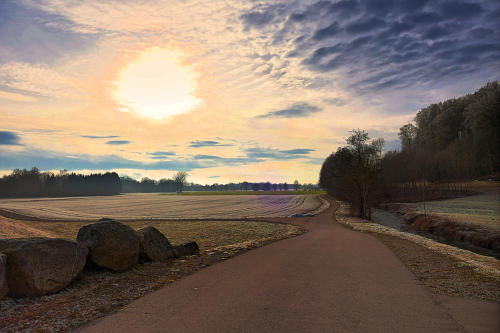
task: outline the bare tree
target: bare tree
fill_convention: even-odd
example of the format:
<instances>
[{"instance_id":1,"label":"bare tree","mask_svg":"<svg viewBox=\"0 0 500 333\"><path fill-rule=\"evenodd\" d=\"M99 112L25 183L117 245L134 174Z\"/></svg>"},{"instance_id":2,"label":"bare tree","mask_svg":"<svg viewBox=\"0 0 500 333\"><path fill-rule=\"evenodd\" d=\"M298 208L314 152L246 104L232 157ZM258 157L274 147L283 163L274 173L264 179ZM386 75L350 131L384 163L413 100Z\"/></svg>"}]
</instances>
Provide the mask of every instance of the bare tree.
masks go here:
<instances>
[{"instance_id":1,"label":"bare tree","mask_svg":"<svg viewBox=\"0 0 500 333\"><path fill-rule=\"evenodd\" d=\"M176 192L178 192L178 193L182 192L187 179L188 175L187 173L183 171L179 171L174 175L173 179L175 183L176 187Z\"/></svg>"},{"instance_id":2,"label":"bare tree","mask_svg":"<svg viewBox=\"0 0 500 333\"><path fill-rule=\"evenodd\" d=\"M300 184L298 180L295 180L293 186L294 186L294 190L296 191L299 190L300 186Z\"/></svg>"}]
</instances>

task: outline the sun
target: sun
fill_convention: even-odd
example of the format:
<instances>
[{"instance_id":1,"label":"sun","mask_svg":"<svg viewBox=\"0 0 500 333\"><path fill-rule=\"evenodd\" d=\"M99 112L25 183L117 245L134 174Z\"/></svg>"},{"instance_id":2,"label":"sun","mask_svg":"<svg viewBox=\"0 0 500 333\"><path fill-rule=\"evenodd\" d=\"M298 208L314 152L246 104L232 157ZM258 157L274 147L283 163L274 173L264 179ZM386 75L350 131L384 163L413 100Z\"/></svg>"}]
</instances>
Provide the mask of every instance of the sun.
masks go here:
<instances>
[{"instance_id":1,"label":"sun","mask_svg":"<svg viewBox=\"0 0 500 333\"><path fill-rule=\"evenodd\" d=\"M194 95L197 84L198 75L190 66L186 66L181 63L181 53L167 49L152 48L143 52L138 59L128 65L120 74L119 78L115 83L117 88L115 92L115 98L123 107L123 111L131 111L149 119L160 120L176 115L189 112L201 104L201 100Z\"/></svg>"}]
</instances>

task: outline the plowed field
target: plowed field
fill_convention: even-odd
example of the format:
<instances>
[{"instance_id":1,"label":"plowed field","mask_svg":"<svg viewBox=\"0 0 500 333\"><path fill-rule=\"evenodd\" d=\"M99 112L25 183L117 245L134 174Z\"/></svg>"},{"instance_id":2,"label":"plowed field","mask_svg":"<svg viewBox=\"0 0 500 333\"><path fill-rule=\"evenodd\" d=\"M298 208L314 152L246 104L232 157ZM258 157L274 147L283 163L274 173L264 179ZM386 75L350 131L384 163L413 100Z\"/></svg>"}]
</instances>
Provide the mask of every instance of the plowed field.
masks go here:
<instances>
[{"instance_id":1,"label":"plowed field","mask_svg":"<svg viewBox=\"0 0 500 333\"><path fill-rule=\"evenodd\" d=\"M0 214L20 219L66 221L92 221L104 217L109 217L121 220L128 220L151 219L155 220L168 219L233 219L267 217L283 217L298 213L299 214L310 212L318 208L323 204L318 195L232 195L226 196L216 195L188 196L154 193L152 194L128 194L113 196L87 197L52 198L12 199L0 199Z\"/></svg>"}]
</instances>

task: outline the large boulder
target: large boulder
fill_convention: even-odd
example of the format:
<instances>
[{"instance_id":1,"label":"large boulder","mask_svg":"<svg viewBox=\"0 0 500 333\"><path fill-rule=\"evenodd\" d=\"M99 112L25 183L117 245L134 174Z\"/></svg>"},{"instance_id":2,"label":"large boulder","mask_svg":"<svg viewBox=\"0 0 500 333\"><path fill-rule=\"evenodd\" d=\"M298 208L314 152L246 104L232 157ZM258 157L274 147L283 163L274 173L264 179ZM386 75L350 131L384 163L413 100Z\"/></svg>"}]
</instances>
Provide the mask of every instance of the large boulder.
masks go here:
<instances>
[{"instance_id":1,"label":"large boulder","mask_svg":"<svg viewBox=\"0 0 500 333\"><path fill-rule=\"evenodd\" d=\"M167 238L157 229L153 227L149 226L149 227L144 228L137 231L140 241L140 258L145 261L157 261L164 262L171 258L176 257L173 249Z\"/></svg>"},{"instance_id":2,"label":"large boulder","mask_svg":"<svg viewBox=\"0 0 500 333\"><path fill-rule=\"evenodd\" d=\"M6 239L0 240L0 252L4 253L7 257L6 274L9 291L9 295L14 297L39 296L56 292L64 288L81 272L85 265L88 253L88 249L84 246L75 242L64 239L38 238L22 238L20 239Z\"/></svg>"},{"instance_id":3,"label":"large boulder","mask_svg":"<svg viewBox=\"0 0 500 333\"><path fill-rule=\"evenodd\" d=\"M89 249L89 260L94 264L100 267L107 268L116 271L122 271L133 267L138 264L139 250L139 238L133 229L117 221L110 219L101 219L101 220L83 227L79 231L77 237L77 241L86 245Z\"/></svg>"},{"instance_id":4,"label":"large boulder","mask_svg":"<svg viewBox=\"0 0 500 333\"><path fill-rule=\"evenodd\" d=\"M178 246L175 246L174 249L175 254L177 257L188 256L193 255L199 253L199 248L197 243L193 241L191 241Z\"/></svg>"},{"instance_id":5,"label":"large boulder","mask_svg":"<svg viewBox=\"0 0 500 333\"><path fill-rule=\"evenodd\" d=\"M4 254L0 253L0 299L7 295L8 291L7 279L6 274L6 264L7 256Z\"/></svg>"}]
</instances>

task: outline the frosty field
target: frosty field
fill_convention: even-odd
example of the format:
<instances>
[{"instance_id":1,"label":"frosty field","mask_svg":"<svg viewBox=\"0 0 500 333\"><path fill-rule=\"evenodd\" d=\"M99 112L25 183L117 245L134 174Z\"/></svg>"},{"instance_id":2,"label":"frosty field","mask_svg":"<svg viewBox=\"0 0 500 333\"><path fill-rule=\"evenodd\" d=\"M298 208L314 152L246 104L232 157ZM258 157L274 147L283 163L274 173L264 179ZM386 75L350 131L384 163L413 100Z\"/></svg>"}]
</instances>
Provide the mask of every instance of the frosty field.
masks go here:
<instances>
[{"instance_id":1,"label":"frosty field","mask_svg":"<svg viewBox=\"0 0 500 333\"><path fill-rule=\"evenodd\" d=\"M500 230L500 196L498 192L496 193L489 193L453 199L444 200L428 201L424 203L404 204L415 209L421 213L425 212L446 217L456 222L480 225L494 229Z\"/></svg>"},{"instance_id":2,"label":"frosty field","mask_svg":"<svg viewBox=\"0 0 500 333\"><path fill-rule=\"evenodd\" d=\"M127 220L198 219L235 219L265 217L283 217L298 213L306 213L319 208L323 204L318 195L208 195L198 196L155 193L126 194L114 196L84 197L54 198L0 199L0 211L5 215L14 214L15 218L33 220L70 221L92 221L104 217L108 217L126 221Z\"/></svg>"}]
</instances>

